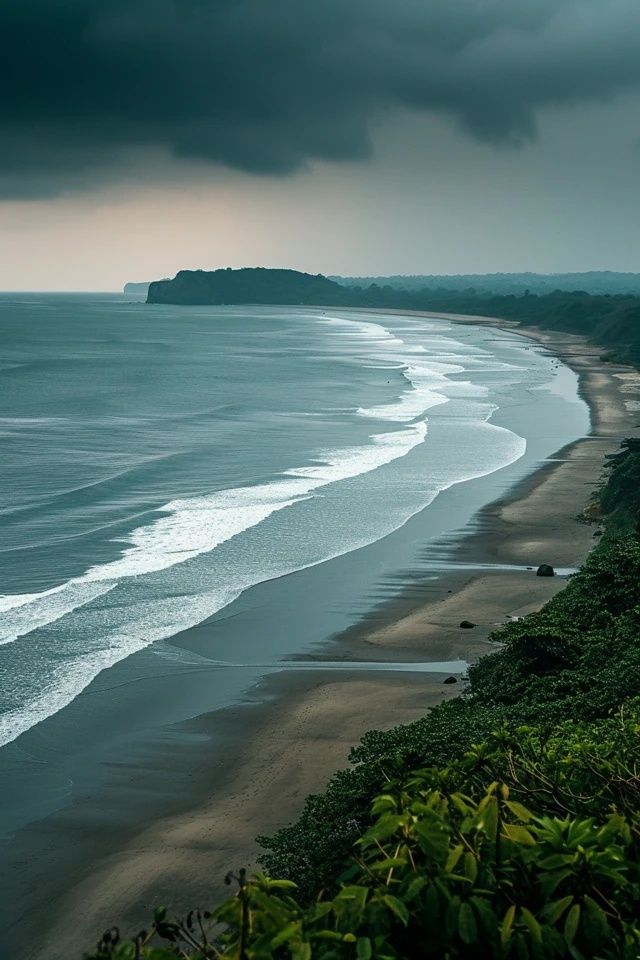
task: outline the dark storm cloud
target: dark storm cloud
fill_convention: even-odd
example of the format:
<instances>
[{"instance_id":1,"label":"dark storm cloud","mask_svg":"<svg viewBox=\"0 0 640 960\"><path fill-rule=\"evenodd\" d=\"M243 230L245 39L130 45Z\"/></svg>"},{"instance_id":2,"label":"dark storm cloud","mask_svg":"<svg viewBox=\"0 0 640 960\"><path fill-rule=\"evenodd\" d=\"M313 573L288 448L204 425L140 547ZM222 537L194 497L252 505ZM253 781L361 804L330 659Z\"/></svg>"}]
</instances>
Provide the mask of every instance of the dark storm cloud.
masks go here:
<instances>
[{"instance_id":1,"label":"dark storm cloud","mask_svg":"<svg viewBox=\"0 0 640 960\"><path fill-rule=\"evenodd\" d=\"M535 135L537 110L546 106L604 99L640 83L640 4L633 0L224 0L4 0L0 8L0 193L46 195L102 175L135 148L152 147L256 173L289 173L313 158L342 160L366 157L371 150L370 127L384 112L402 107L447 113L477 137L498 142L519 142Z\"/></svg>"}]
</instances>

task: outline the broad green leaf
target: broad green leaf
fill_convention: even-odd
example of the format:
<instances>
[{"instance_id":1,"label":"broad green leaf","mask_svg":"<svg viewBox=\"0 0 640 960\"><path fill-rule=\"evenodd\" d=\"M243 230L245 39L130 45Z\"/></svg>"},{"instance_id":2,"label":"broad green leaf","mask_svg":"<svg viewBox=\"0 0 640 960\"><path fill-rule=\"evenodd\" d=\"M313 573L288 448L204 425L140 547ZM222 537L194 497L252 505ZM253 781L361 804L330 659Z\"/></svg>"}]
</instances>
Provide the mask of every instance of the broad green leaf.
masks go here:
<instances>
[{"instance_id":1,"label":"broad green leaf","mask_svg":"<svg viewBox=\"0 0 640 960\"><path fill-rule=\"evenodd\" d=\"M510 937L513 924L515 917L516 909L515 905L511 905L506 912L501 925L500 936L502 945L505 946Z\"/></svg>"},{"instance_id":2,"label":"broad green leaf","mask_svg":"<svg viewBox=\"0 0 640 960\"><path fill-rule=\"evenodd\" d=\"M487 802L482 804L482 809L478 816L476 821L478 829L482 830L491 840L495 839L497 834L498 812L496 797L492 797L486 798Z\"/></svg>"},{"instance_id":3,"label":"broad green leaf","mask_svg":"<svg viewBox=\"0 0 640 960\"><path fill-rule=\"evenodd\" d=\"M300 922L291 922L278 932L278 934L271 940L271 945L274 949L284 944L293 937L300 934Z\"/></svg>"},{"instance_id":4,"label":"broad green leaf","mask_svg":"<svg viewBox=\"0 0 640 960\"><path fill-rule=\"evenodd\" d=\"M478 863L476 857L470 852L466 852L464 856L463 867L465 876L470 882L474 883L477 879L478 867Z\"/></svg>"},{"instance_id":5,"label":"broad green leaf","mask_svg":"<svg viewBox=\"0 0 640 960\"><path fill-rule=\"evenodd\" d=\"M314 906L314 917L317 919L321 918L325 916L333 910L333 903L326 901L319 901Z\"/></svg>"},{"instance_id":6,"label":"broad green leaf","mask_svg":"<svg viewBox=\"0 0 640 960\"><path fill-rule=\"evenodd\" d=\"M355 885L350 885L342 888L337 895L335 899L339 901L342 900L357 902L362 908L366 902L370 890L367 887Z\"/></svg>"},{"instance_id":7,"label":"broad green leaf","mask_svg":"<svg viewBox=\"0 0 640 960\"><path fill-rule=\"evenodd\" d=\"M365 834L360 843L366 843L372 841L383 841L393 835L400 827L406 823L406 819L405 815L389 814L384 814L378 820Z\"/></svg>"},{"instance_id":8,"label":"broad green leaf","mask_svg":"<svg viewBox=\"0 0 640 960\"><path fill-rule=\"evenodd\" d=\"M404 896L405 900L413 900L422 890L426 886L428 882L426 877L418 875L411 881L406 889Z\"/></svg>"},{"instance_id":9,"label":"broad green leaf","mask_svg":"<svg viewBox=\"0 0 640 960\"><path fill-rule=\"evenodd\" d=\"M533 817L533 814L522 804L516 801L506 801L505 806L517 817L526 822L530 821Z\"/></svg>"},{"instance_id":10,"label":"broad green leaf","mask_svg":"<svg viewBox=\"0 0 640 960\"><path fill-rule=\"evenodd\" d=\"M453 806L464 816L465 816L473 812L473 807L467 799L458 793L453 793L449 799Z\"/></svg>"},{"instance_id":11,"label":"broad green leaf","mask_svg":"<svg viewBox=\"0 0 640 960\"><path fill-rule=\"evenodd\" d=\"M581 909L579 904L576 903L572 906L567 915L564 926L564 934L566 942L570 945L573 943L579 926Z\"/></svg>"},{"instance_id":12,"label":"broad green leaf","mask_svg":"<svg viewBox=\"0 0 640 960\"><path fill-rule=\"evenodd\" d=\"M538 943L542 943L542 930L540 924L531 912L526 907L520 907L521 918L529 930L534 940Z\"/></svg>"},{"instance_id":13,"label":"broad green leaf","mask_svg":"<svg viewBox=\"0 0 640 960\"><path fill-rule=\"evenodd\" d=\"M441 863L445 861L448 855L450 838L450 833L447 825L443 823L441 819L436 817L429 818L431 819L419 821L415 826L415 830L421 849L429 856Z\"/></svg>"},{"instance_id":14,"label":"broad green leaf","mask_svg":"<svg viewBox=\"0 0 640 960\"><path fill-rule=\"evenodd\" d=\"M504 824L502 835L507 839L517 844L529 846L535 846L536 842L529 830L523 826L515 824Z\"/></svg>"},{"instance_id":15,"label":"broad green leaf","mask_svg":"<svg viewBox=\"0 0 640 960\"><path fill-rule=\"evenodd\" d=\"M458 920L458 928L460 936L464 943L469 945L477 941L477 925L472 907L466 902L461 902Z\"/></svg>"},{"instance_id":16,"label":"broad green leaf","mask_svg":"<svg viewBox=\"0 0 640 960\"><path fill-rule=\"evenodd\" d=\"M369 960L372 956L372 949L371 940L367 937L358 937L356 948L356 953L358 960Z\"/></svg>"},{"instance_id":17,"label":"broad green leaf","mask_svg":"<svg viewBox=\"0 0 640 960\"><path fill-rule=\"evenodd\" d=\"M382 898L382 900L385 904L405 926L408 924L409 918L409 913L403 902L397 898L389 894L385 894Z\"/></svg>"},{"instance_id":18,"label":"broad green leaf","mask_svg":"<svg viewBox=\"0 0 640 960\"><path fill-rule=\"evenodd\" d=\"M445 866L445 872L450 873L453 871L464 850L463 844L459 844L452 849L447 859Z\"/></svg>"},{"instance_id":19,"label":"broad green leaf","mask_svg":"<svg viewBox=\"0 0 640 960\"><path fill-rule=\"evenodd\" d=\"M596 921L601 926L605 926L608 922L607 917L603 909L589 896L585 895L584 898L584 903L591 919Z\"/></svg>"},{"instance_id":20,"label":"broad green leaf","mask_svg":"<svg viewBox=\"0 0 640 960\"><path fill-rule=\"evenodd\" d=\"M373 804L372 811L375 814L381 814L386 812L395 811L397 807L397 802L395 798L388 794L384 794L377 797Z\"/></svg>"},{"instance_id":21,"label":"broad green leaf","mask_svg":"<svg viewBox=\"0 0 640 960\"><path fill-rule=\"evenodd\" d=\"M408 861L406 857L388 857L370 864L370 869L380 872L387 872L388 870L400 867L404 867Z\"/></svg>"},{"instance_id":22,"label":"broad green leaf","mask_svg":"<svg viewBox=\"0 0 640 960\"><path fill-rule=\"evenodd\" d=\"M343 937L342 934L336 931L327 929L312 932L310 935L313 939L323 940L342 941Z\"/></svg>"},{"instance_id":23,"label":"broad green leaf","mask_svg":"<svg viewBox=\"0 0 640 960\"><path fill-rule=\"evenodd\" d=\"M310 943L299 943L292 948L292 960L312 960L312 951Z\"/></svg>"},{"instance_id":24,"label":"broad green leaf","mask_svg":"<svg viewBox=\"0 0 640 960\"><path fill-rule=\"evenodd\" d=\"M297 889L297 884L292 881L283 879L275 880L269 879L268 884L269 889Z\"/></svg>"}]
</instances>

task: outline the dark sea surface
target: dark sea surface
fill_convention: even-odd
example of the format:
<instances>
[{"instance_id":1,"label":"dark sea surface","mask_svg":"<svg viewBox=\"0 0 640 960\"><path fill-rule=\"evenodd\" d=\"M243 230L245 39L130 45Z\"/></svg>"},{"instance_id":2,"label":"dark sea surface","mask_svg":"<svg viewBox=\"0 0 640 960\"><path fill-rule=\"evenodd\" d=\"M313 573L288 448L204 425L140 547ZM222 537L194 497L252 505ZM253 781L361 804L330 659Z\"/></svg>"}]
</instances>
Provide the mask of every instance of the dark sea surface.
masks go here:
<instances>
[{"instance_id":1,"label":"dark sea surface","mask_svg":"<svg viewBox=\"0 0 640 960\"><path fill-rule=\"evenodd\" d=\"M565 444L589 431L589 417L574 373L532 342L513 333L433 319L311 308L150 306L113 295L4 295L0 296L0 740L3 835L64 805L101 761L98 746L148 724L167 724L234 701L265 672L356 623L380 598L380 583L412 563L428 535L462 527L473 513ZM231 665L245 668L193 686L194 672ZM214 629L188 631L207 621ZM153 694L139 691L153 680Z\"/></svg>"}]
</instances>

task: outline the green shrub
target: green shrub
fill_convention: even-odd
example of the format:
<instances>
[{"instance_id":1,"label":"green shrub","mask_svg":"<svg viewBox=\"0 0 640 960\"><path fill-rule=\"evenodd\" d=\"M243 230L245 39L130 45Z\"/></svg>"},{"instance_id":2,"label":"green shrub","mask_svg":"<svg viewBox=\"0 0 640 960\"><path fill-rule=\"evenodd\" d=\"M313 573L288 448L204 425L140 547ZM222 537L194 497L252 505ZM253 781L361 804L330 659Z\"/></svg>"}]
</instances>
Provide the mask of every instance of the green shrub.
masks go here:
<instances>
[{"instance_id":1,"label":"green shrub","mask_svg":"<svg viewBox=\"0 0 640 960\"><path fill-rule=\"evenodd\" d=\"M258 838L268 850L261 860L270 874L295 881L302 897L312 898L321 887L335 888L340 869L359 830L367 829L371 800L387 781L423 765L442 765L460 756L475 742L485 739L501 724L513 728L526 723L548 728L564 721L596 720L631 697L640 696L640 540L633 537L608 539L597 546L579 573L540 611L511 624L493 635L504 647L470 669L468 692L435 708L418 721L386 731L369 731L351 754L352 767L334 776L323 794L309 797L298 821L269 838Z\"/></svg>"},{"instance_id":2,"label":"green shrub","mask_svg":"<svg viewBox=\"0 0 640 960\"><path fill-rule=\"evenodd\" d=\"M501 730L447 767L418 770L391 784L373 803L371 825L358 840L334 896L321 893L312 904L302 904L294 884L261 875L248 882L241 876L237 895L208 915L190 915L184 923L167 922L164 911L157 912L154 929L138 941L121 944L108 937L91 960L164 960L170 958L324 958L421 958L475 960L486 958L630 958L640 956L640 926L636 912L640 894L640 815L638 810L640 743L640 704L636 700L612 717L592 724L563 724L544 736L536 729L520 729L514 737Z\"/></svg>"},{"instance_id":3,"label":"green shrub","mask_svg":"<svg viewBox=\"0 0 640 960\"><path fill-rule=\"evenodd\" d=\"M628 532L640 533L640 439L628 439L622 442L621 452L608 459L610 474L600 496L600 506L607 519L607 527Z\"/></svg>"}]
</instances>

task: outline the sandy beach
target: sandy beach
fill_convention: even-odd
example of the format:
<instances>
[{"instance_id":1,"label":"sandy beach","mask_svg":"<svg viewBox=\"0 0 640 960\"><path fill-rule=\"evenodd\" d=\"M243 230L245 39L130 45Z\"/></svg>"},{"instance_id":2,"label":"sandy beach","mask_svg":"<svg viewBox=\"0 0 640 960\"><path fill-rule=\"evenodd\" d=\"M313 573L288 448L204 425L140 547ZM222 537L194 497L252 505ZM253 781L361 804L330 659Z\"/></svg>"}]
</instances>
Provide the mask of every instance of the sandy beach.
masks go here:
<instances>
[{"instance_id":1,"label":"sandy beach","mask_svg":"<svg viewBox=\"0 0 640 960\"><path fill-rule=\"evenodd\" d=\"M347 762L349 750L369 728L387 728L416 719L430 707L461 691L463 682L444 686L442 674L323 669L321 660L473 661L493 648L488 636L502 623L540 607L567 582L563 577L537 578L533 568L543 561L566 571L578 567L593 546L596 527L580 519L601 478L606 456L615 452L622 437L639 434L640 376L628 367L602 363L599 349L576 337L527 328L517 331L544 345L579 374L581 392L591 410L592 434L566 447L499 500L482 510L455 549L452 567L436 580L412 583L343 636L332 639L318 655L318 670L289 670L265 680L251 695L254 702L200 717L182 726L183 739L163 743L145 762L165 765L168 780L188 768L190 809L149 824L142 832L121 828L93 843L91 818L57 823L55 835L45 821L33 831L31 856L37 857L43 885L37 891L18 888L27 910L48 902L51 922L31 921L30 945L21 954L23 960L71 960L113 921L132 933L147 923L152 906L165 902L176 914L195 905L210 907L224 890L222 880L227 870L255 866L259 851L253 838L294 820L307 794L321 790L328 777ZM452 316L448 319L516 330L518 326L486 318ZM201 747L214 735L223 746L209 765ZM51 884L53 862L60 862L55 890ZM477 625L471 630L460 630L463 618Z\"/></svg>"}]
</instances>

